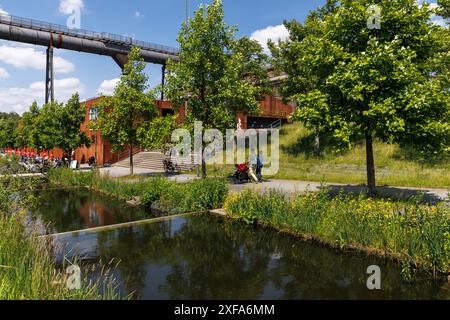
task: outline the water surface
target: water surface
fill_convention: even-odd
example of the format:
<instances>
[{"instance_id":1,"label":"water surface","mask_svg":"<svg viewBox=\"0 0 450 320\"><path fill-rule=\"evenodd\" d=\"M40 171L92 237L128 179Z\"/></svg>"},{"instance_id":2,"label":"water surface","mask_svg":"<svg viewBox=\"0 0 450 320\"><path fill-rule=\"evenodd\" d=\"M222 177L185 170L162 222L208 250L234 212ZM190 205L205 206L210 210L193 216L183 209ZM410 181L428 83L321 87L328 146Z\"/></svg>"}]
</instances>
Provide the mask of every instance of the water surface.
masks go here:
<instances>
[{"instance_id":1,"label":"water surface","mask_svg":"<svg viewBox=\"0 0 450 320\"><path fill-rule=\"evenodd\" d=\"M194 216L167 221L95 233L79 233L54 237L56 258L60 263L65 254L70 258L75 255L82 258L83 275L93 280L101 278L98 271L100 264L113 260L112 274L118 280L120 293L124 297L131 293L135 299L450 299L450 284L437 282L419 276L412 283L401 280L401 266L381 259L339 253L334 250L281 235L273 231L252 227L210 216ZM142 219L146 213L103 195L85 190L67 190L63 191L43 191L39 193L40 207L32 215L41 223L50 225L50 234L95 227ZM369 291L366 285L367 278L366 269L372 265L378 265L382 272L382 291Z\"/></svg>"},{"instance_id":2,"label":"water surface","mask_svg":"<svg viewBox=\"0 0 450 320\"><path fill-rule=\"evenodd\" d=\"M69 248L88 259L91 263L97 261L122 261L112 271L115 278L121 282L120 290L123 296L133 293L135 299L450 299L450 285L420 278L411 283L402 280L400 266L378 259L338 253L333 250L280 235L275 232L242 225L207 216L195 216L165 222L93 234L88 234L58 238L59 243L66 242ZM369 265L379 265L382 271L382 291L369 291L366 285L367 277L366 271ZM95 280L99 273L90 272L90 277Z\"/></svg>"},{"instance_id":3,"label":"water surface","mask_svg":"<svg viewBox=\"0 0 450 320\"><path fill-rule=\"evenodd\" d=\"M141 210L131 207L125 203L96 192L85 189L72 189L70 190L44 190L36 192L38 207L31 214L33 219L42 230L42 233L53 234L111 225L139 220L150 216Z\"/></svg>"}]
</instances>

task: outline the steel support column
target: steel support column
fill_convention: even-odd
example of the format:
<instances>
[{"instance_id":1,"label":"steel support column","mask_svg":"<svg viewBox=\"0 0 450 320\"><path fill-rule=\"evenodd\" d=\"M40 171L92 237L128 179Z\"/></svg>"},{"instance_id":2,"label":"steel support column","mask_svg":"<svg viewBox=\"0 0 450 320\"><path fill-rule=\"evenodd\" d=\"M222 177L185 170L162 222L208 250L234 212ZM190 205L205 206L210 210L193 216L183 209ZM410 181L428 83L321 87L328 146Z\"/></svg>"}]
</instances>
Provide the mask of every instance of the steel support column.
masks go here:
<instances>
[{"instance_id":1,"label":"steel support column","mask_svg":"<svg viewBox=\"0 0 450 320\"><path fill-rule=\"evenodd\" d=\"M53 48L54 47L50 46L47 48L46 63L46 88L45 103L47 104L51 102L54 102L54 76L53 55Z\"/></svg>"},{"instance_id":2,"label":"steel support column","mask_svg":"<svg viewBox=\"0 0 450 320\"><path fill-rule=\"evenodd\" d=\"M162 83L161 94L161 101L164 101L164 97L165 83L166 65L164 63L162 66L162 80L161 85Z\"/></svg>"}]
</instances>

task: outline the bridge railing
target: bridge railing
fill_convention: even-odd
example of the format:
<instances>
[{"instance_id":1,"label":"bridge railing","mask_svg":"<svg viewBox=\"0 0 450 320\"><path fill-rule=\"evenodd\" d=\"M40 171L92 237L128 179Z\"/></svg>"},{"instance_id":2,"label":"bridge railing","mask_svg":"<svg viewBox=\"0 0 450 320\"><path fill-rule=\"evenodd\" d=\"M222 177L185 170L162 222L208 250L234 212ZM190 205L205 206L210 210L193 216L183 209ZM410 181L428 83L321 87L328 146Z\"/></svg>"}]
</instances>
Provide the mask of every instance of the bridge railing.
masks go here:
<instances>
[{"instance_id":1,"label":"bridge railing","mask_svg":"<svg viewBox=\"0 0 450 320\"><path fill-rule=\"evenodd\" d=\"M141 47L141 49L176 55L178 54L178 49L171 47L148 42L135 40L133 38L105 32L98 32L80 29L70 29L64 26L56 24L53 24L37 20L25 18L4 14L0 14L0 23L35 30L61 34L74 37L97 41L115 43L121 45Z\"/></svg>"}]
</instances>

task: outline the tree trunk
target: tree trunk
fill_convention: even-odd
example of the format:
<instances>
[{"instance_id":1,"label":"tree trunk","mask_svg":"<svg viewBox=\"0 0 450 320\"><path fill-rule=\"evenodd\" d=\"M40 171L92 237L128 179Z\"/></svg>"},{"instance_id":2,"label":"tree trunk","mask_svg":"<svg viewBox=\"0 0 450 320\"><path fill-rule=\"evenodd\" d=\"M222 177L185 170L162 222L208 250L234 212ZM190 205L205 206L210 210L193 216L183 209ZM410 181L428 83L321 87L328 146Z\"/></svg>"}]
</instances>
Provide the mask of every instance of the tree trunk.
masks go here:
<instances>
[{"instance_id":1,"label":"tree trunk","mask_svg":"<svg viewBox=\"0 0 450 320\"><path fill-rule=\"evenodd\" d=\"M315 138L315 152L317 156L319 156L321 152L320 147L320 135L317 131Z\"/></svg>"},{"instance_id":2,"label":"tree trunk","mask_svg":"<svg viewBox=\"0 0 450 320\"><path fill-rule=\"evenodd\" d=\"M370 133L366 131L366 159L367 171L367 175L368 191L370 196L375 195L376 191L376 186L375 167L373 149L373 139Z\"/></svg>"},{"instance_id":3,"label":"tree trunk","mask_svg":"<svg viewBox=\"0 0 450 320\"><path fill-rule=\"evenodd\" d=\"M205 159L202 158L202 178L205 179L207 178L207 172L206 163Z\"/></svg>"},{"instance_id":4,"label":"tree trunk","mask_svg":"<svg viewBox=\"0 0 450 320\"><path fill-rule=\"evenodd\" d=\"M129 150L130 158L130 175L134 175L134 170L133 153L133 144L130 144L130 152Z\"/></svg>"}]
</instances>

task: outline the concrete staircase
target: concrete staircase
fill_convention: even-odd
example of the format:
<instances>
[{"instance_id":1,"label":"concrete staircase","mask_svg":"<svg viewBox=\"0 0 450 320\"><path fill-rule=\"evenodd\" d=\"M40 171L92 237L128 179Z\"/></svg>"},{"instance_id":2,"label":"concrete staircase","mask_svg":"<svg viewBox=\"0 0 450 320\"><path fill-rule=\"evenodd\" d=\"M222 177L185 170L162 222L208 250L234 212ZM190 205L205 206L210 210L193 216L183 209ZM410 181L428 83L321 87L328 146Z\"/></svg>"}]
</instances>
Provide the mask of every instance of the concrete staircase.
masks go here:
<instances>
[{"instance_id":1,"label":"concrete staircase","mask_svg":"<svg viewBox=\"0 0 450 320\"><path fill-rule=\"evenodd\" d=\"M141 152L134 155L133 159L135 168L147 169L152 170L159 172L164 172L164 166L163 161L165 157L162 153L158 152ZM181 171L189 171L195 168L197 166L192 164L186 163L179 163L179 168L180 166ZM115 167L129 168L130 159L128 158L118 162L113 165ZM195 159L194 155L191 155L192 159Z\"/></svg>"}]
</instances>

